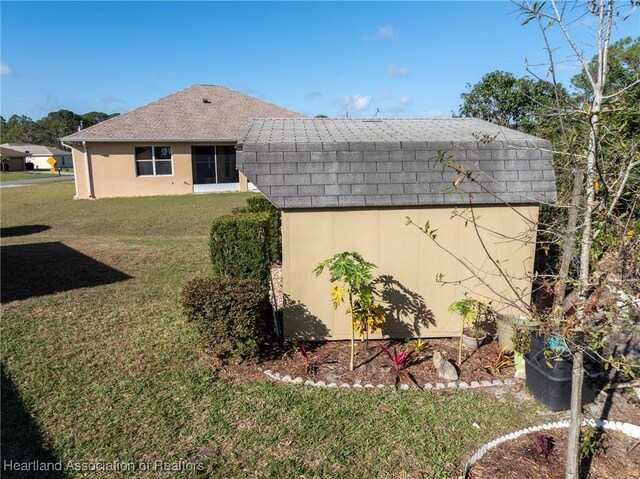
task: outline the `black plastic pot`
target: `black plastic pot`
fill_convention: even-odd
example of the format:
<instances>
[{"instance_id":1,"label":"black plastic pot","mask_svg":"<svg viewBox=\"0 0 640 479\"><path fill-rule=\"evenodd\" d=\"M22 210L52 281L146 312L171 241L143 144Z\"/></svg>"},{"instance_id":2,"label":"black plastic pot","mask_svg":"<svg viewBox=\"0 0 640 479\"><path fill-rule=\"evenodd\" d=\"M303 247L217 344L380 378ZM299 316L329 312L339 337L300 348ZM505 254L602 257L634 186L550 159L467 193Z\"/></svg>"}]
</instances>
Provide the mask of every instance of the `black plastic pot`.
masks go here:
<instances>
[{"instance_id":1,"label":"black plastic pot","mask_svg":"<svg viewBox=\"0 0 640 479\"><path fill-rule=\"evenodd\" d=\"M539 368L558 377L563 377L571 374L572 364L571 355L568 351L560 354L553 352L547 343L547 337L536 332L532 332L530 342L529 359ZM604 371L603 365L591 350L585 348L584 355L584 360L585 370L591 373L600 373Z\"/></svg>"},{"instance_id":2,"label":"black plastic pot","mask_svg":"<svg viewBox=\"0 0 640 479\"><path fill-rule=\"evenodd\" d=\"M542 362L532 359L530 353L525 353L524 357L527 385L536 399L544 404L552 411L560 411L570 409L572 387L571 380L572 363L568 360L560 358L547 361L543 358ZM606 380L605 372L601 371L590 371L586 368L583 384L582 399L583 405L593 401Z\"/></svg>"}]
</instances>

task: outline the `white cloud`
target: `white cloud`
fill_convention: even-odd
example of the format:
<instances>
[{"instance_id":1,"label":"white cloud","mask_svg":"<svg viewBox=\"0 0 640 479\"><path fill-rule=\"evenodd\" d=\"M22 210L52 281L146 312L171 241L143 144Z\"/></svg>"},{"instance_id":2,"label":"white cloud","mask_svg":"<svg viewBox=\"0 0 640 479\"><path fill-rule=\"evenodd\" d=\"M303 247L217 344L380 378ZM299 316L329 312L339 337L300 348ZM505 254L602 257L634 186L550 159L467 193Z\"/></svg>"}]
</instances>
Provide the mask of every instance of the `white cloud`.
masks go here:
<instances>
[{"instance_id":1,"label":"white cloud","mask_svg":"<svg viewBox=\"0 0 640 479\"><path fill-rule=\"evenodd\" d=\"M391 64L388 68L388 72L391 77L405 77L409 75L411 70L407 67L401 67L394 64Z\"/></svg>"},{"instance_id":2,"label":"white cloud","mask_svg":"<svg viewBox=\"0 0 640 479\"><path fill-rule=\"evenodd\" d=\"M411 98L408 96L403 96L402 98L401 96L400 103L403 105L409 105L411 102Z\"/></svg>"},{"instance_id":3,"label":"white cloud","mask_svg":"<svg viewBox=\"0 0 640 479\"><path fill-rule=\"evenodd\" d=\"M323 98L323 94L319 91L315 90L317 91L312 91L305 94L304 97L306 99L311 100L315 99L319 99Z\"/></svg>"},{"instance_id":4,"label":"white cloud","mask_svg":"<svg viewBox=\"0 0 640 479\"><path fill-rule=\"evenodd\" d=\"M386 38L391 39L395 38L396 34L394 28L391 26L378 26L377 29L377 35L382 38Z\"/></svg>"},{"instance_id":5,"label":"white cloud","mask_svg":"<svg viewBox=\"0 0 640 479\"><path fill-rule=\"evenodd\" d=\"M3 76L8 76L12 75L13 71L11 67L5 63L3 62L1 63L0 64L0 75Z\"/></svg>"},{"instance_id":6,"label":"white cloud","mask_svg":"<svg viewBox=\"0 0 640 479\"><path fill-rule=\"evenodd\" d=\"M343 106L348 110L350 109L359 111L366 110L370 105L372 99L372 95L362 95L356 94L343 97L341 101L342 106Z\"/></svg>"},{"instance_id":7,"label":"white cloud","mask_svg":"<svg viewBox=\"0 0 640 479\"><path fill-rule=\"evenodd\" d=\"M379 98L381 100L389 100L392 98L392 94L390 90L386 89L381 93L381 94Z\"/></svg>"}]
</instances>

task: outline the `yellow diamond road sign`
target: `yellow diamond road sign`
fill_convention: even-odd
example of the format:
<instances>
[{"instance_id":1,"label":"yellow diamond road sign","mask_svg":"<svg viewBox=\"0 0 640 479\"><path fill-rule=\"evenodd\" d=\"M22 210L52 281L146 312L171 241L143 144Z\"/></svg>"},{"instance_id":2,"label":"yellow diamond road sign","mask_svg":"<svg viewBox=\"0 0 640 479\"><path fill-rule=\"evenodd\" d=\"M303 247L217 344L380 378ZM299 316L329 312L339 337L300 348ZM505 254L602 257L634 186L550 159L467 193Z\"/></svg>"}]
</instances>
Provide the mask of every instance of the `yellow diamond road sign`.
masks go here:
<instances>
[{"instance_id":1,"label":"yellow diamond road sign","mask_svg":"<svg viewBox=\"0 0 640 479\"><path fill-rule=\"evenodd\" d=\"M50 166L53 167L54 167L57 162L57 160L53 157L49 157L47 160L48 164L52 165Z\"/></svg>"}]
</instances>

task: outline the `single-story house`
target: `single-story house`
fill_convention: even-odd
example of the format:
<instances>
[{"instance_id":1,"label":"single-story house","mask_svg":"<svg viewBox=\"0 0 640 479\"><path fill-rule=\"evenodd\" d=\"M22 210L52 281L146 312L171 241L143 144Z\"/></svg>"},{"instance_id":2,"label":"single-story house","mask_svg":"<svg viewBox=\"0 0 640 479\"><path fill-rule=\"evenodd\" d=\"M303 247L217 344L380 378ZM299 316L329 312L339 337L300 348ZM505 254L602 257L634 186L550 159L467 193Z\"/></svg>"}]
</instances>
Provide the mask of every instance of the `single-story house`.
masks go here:
<instances>
[{"instance_id":1,"label":"single-story house","mask_svg":"<svg viewBox=\"0 0 640 479\"><path fill-rule=\"evenodd\" d=\"M287 118L303 118L303 115L224 87L213 85L195 85L183 90L60 139L72 148L75 172L76 198L97 198L181 194L216 191L228 191L247 190L248 186L245 178L236 169L236 144L252 118L270 117Z\"/></svg>"},{"instance_id":2,"label":"single-story house","mask_svg":"<svg viewBox=\"0 0 640 479\"><path fill-rule=\"evenodd\" d=\"M555 175L551 163L550 142L477 119L254 119L238 144L237 167L282 213L284 327L285 337L348 339L352 328L344 307L335 312L329 295L330 285L327 273L318 278L311 272L319 262L343 251L355 251L377 266L376 287L389 314L381 335L385 337L443 337L460 335L460 320L447 310L450 303L463 298L465 291L492 301L495 308L506 314L517 314L516 296L530 300L539 204L556 199ZM435 241L415 226L407 225L407 217L416 224L437 230ZM487 250L505 274L503 278L488 256ZM474 228L469 215L476 217L478 229ZM483 281L474 278L474 271Z\"/></svg>"},{"instance_id":3,"label":"single-story house","mask_svg":"<svg viewBox=\"0 0 640 479\"><path fill-rule=\"evenodd\" d=\"M21 171L25 170L25 158L27 154L10 148L2 145L0 147L0 154L6 159L6 163L2 165L2 171Z\"/></svg>"},{"instance_id":4,"label":"single-story house","mask_svg":"<svg viewBox=\"0 0 640 479\"><path fill-rule=\"evenodd\" d=\"M51 167L47 160L52 157L56 159L57 163L55 165L56 168L70 168L73 166L71 152L51 147L33 144L4 143L1 146L24 153L26 163L32 163L34 169L49 170Z\"/></svg>"}]
</instances>

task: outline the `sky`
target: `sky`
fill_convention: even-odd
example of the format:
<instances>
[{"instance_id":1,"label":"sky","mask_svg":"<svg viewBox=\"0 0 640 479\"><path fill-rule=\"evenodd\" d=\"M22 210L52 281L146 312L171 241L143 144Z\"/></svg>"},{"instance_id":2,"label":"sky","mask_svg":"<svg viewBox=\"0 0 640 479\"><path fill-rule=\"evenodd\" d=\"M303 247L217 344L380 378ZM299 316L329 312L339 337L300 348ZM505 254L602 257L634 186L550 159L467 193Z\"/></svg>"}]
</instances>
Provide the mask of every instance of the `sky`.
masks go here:
<instances>
[{"instance_id":1,"label":"sky","mask_svg":"<svg viewBox=\"0 0 640 479\"><path fill-rule=\"evenodd\" d=\"M115 2L16 2L0 1L0 112L6 119L15 113L37 119L52 111L67 109L80 114L91 111L126 112L194 84L219 84L308 115L373 117L379 109L379 117L448 117L459 109L460 95L490 71L503 70L519 76L527 75L525 64L534 65L547 61L543 41L535 22L523 25L514 5L508 1L438 2ZM590 56L593 40L593 20L585 17L571 25L578 43ZM640 35L639 13L615 27L613 39ZM558 65L559 79L566 85L579 68L571 59ZM569 50L556 29L550 36L558 58L568 59ZM546 78L546 66L535 67L536 74Z\"/></svg>"}]
</instances>

